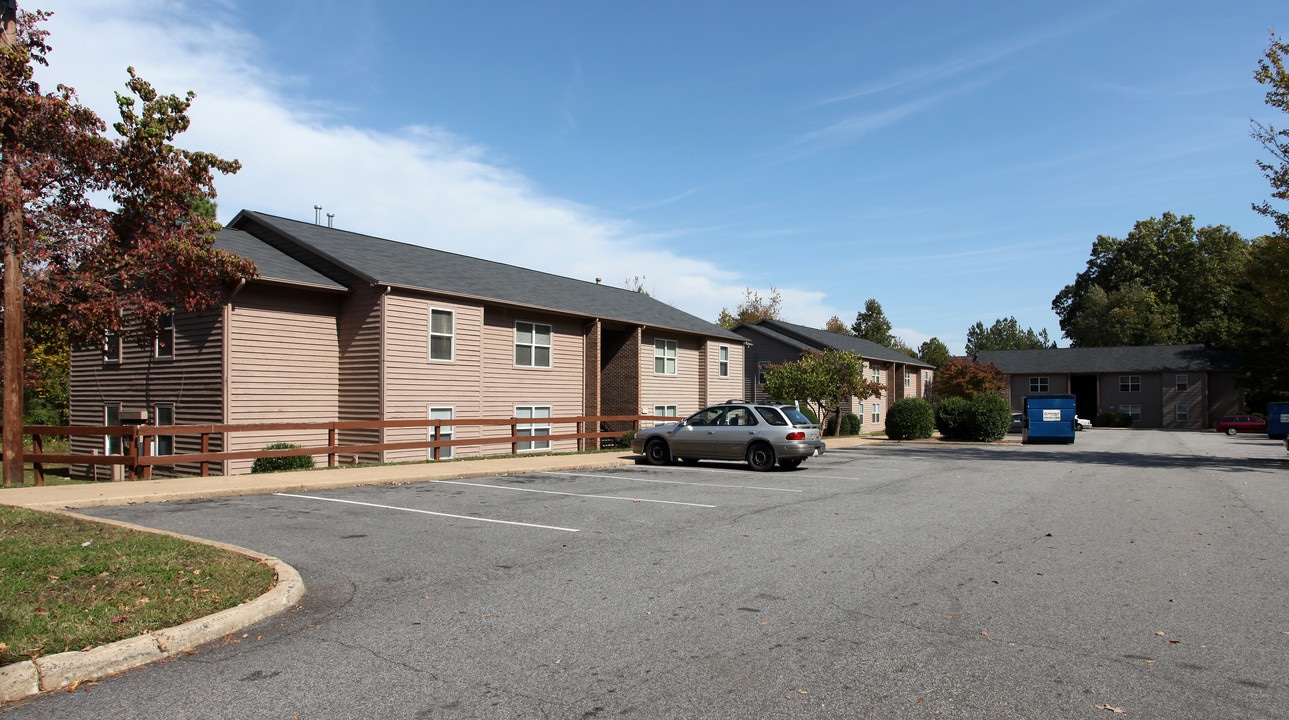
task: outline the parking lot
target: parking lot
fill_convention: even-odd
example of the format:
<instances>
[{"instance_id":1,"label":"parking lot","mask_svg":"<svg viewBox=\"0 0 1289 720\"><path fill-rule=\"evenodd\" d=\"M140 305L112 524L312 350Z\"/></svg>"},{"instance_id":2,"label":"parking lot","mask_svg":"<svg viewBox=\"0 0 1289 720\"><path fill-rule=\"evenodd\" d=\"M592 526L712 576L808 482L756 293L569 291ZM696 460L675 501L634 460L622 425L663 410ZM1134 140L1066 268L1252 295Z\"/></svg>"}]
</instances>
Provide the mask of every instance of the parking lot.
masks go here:
<instances>
[{"instance_id":1,"label":"parking lot","mask_svg":"<svg viewBox=\"0 0 1289 720\"><path fill-rule=\"evenodd\" d=\"M756 473L737 463L570 471L96 509L92 514L241 545L282 558L299 570L309 589L297 609L186 657L3 708L12 717L49 718L836 718L1289 718L1289 462L1279 441L1193 432L1092 430L1069 446L890 444L831 451L791 472Z\"/></svg>"}]
</instances>

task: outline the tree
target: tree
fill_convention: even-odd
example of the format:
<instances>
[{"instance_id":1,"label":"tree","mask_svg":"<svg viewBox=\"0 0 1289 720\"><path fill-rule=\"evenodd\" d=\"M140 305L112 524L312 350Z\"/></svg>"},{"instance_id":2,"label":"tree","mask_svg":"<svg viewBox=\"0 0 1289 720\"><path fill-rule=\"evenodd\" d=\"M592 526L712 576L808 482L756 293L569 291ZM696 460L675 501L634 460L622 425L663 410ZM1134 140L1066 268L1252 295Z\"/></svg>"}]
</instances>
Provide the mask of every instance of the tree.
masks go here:
<instances>
[{"instance_id":1,"label":"tree","mask_svg":"<svg viewBox=\"0 0 1289 720\"><path fill-rule=\"evenodd\" d=\"M623 284L624 288L634 292L648 296L652 294L646 288L645 284L647 277L643 275L637 275L626 279Z\"/></svg>"},{"instance_id":2,"label":"tree","mask_svg":"<svg viewBox=\"0 0 1289 720\"><path fill-rule=\"evenodd\" d=\"M1018 322L1014 316L1003 319L997 319L992 326L986 329L982 322L978 321L967 330L966 355L975 356L978 352L986 350L1041 349L1054 347L1045 328L1036 334L1031 327L1021 330Z\"/></svg>"},{"instance_id":3,"label":"tree","mask_svg":"<svg viewBox=\"0 0 1289 720\"><path fill-rule=\"evenodd\" d=\"M744 293L744 301L738 305L734 314L723 308L716 323L726 329L731 329L741 323L752 323L765 318L777 320L781 320L781 306L782 300L780 292L770 285L768 297L763 299L760 294L747 287Z\"/></svg>"},{"instance_id":4,"label":"tree","mask_svg":"<svg viewBox=\"0 0 1289 720\"><path fill-rule=\"evenodd\" d=\"M841 406L853 396L862 401L879 394L886 387L863 378L862 358L852 353L829 348L821 352L806 351L799 361L776 364L766 372L764 390L781 403L800 401L813 405L823 427L827 427L828 415L839 415Z\"/></svg>"},{"instance_id":5,"label":"tree","mask_svg":"<svg viewBox=\"0 0 1289 720\"><path fill-rule=\"evenodd\" d=\"M1008 388L1006 375L994 363L982 363L968 359L952 359L939 367L936 372L934 386L937 396L942 398L949 397L958 397L970 400L982 393L988 392L1005 393Z\"/></svg>"},{"instance_id":6,"label":"tree","mask_svg":"<svg viewBox=\"0 0 1289 720\"><path fill-rule=\"evenodd\" d=\"M1272 161L1257 160L1257 164L1272 185L1272 197L1281 200L1289 200L1289 129L1260 124L1252 119L1252 135L1271 156ZM1265 97L1265 104L1289 114L1289 73L1285 66L1285 60L1289 55L1289 44L1272 34L1269 45L1254 74L1258 83L1268 87ZM1281 240L1289 239L1289 213L1275 208L1267 200L1253 206L1254 210L1276 221Z\"/></svg>"},{"instance_id":7,"label":"tree","mask_svg":"<svg viewBox=\"0 0 1289 720\"><path fill-rule=\"evenodd\" d=\"M934 367L938 368L950 360L952 356L946 345L936 337L932 338L922 343L918 349L918 358L924 362Z\"/></svg>"},{"instance_id":8,"label":"tree","mask_svg":"<svg viewBox=\"0 0 1289 720\"><path fill-rule=\"evenodd\" d=\"M828 332L844 335L850 335L850 329L842 322L838 316L834 315L826 322L824 329Z\"/></svg>"},{"instance_id":9,"label":"tree","mask_svg":"<svg viewBox=\"0 0 1289 720\"><path fill-rule=\"evenodd\" d=\"M153 338L162 318L175 311L197 312L218 306L236 281L255 274L249 261L213 248L213 232L219 227L212 217L203 216L202 198L214 197L213 172L234 173L241 165L208 153L177 149L171 142L190 125L187 112L194 96L161 95L129 68L128 95L116 94L121 120L113 125L117 138L104 137L105 125L96 114L78 103L74 91L61 85L56 93L45 93L33 79L33 64L47 65L47 32L38 27L49 14L22 12L14 20L8 44L0 49L0 160L3 164L2 230L5 252L5 429L21 427L23 351L27 332L36 345L61 337L74 346L95 346L109 329L143 344ZM22 483L21 432L5 432L5 483ZM110 210L97 207L90 200L107 194L116 206Z\"/></svg>"},{"instance_id":10,"label":"tree","mask_svg":"<svg viewBox=\"0 0 1289 720\"><path fill-rule=\"evenodd\" d=\"M899 336L892 336L890 340L886 345L889 348L912 358L918 358L917 352L910 347Z\"/></svg>"},{"instance_id":11,"label":"tree","mask_svg":"<svg viewBox=\"0 0 1289 720\"><path fill-rule=\"evenodd\" d=\"M891 322L887 319L879 302L875 299L870 298L865 303L864 310L857 314L856 319L851 328L852 334L880 345L889 346L893 339Z\"/></svg>"},{"instance_id":12,"label":"tree","mask_svg":"<svg viewBox=\"0 0 1289 720\"><path fill-rule=\"evenodd\" d=\"M1249 243L1225 226L1194 227L1193 217L1164 213L1162 217L1137 222L1125 239L1103 236L1096 238L1086 269L1056 295L1051 306L1060 319L1061 329L1074 347L1089 347L1122 342L1163 342L1200 343L1219 348L1232 347L1239 332L1240 317L1232 312L1238 278L1248 258ZM1102 321L1112 313L1115 322L1126 322L1134 328L1129 332L1107 333Z\"/></svg>"}]
</instances>

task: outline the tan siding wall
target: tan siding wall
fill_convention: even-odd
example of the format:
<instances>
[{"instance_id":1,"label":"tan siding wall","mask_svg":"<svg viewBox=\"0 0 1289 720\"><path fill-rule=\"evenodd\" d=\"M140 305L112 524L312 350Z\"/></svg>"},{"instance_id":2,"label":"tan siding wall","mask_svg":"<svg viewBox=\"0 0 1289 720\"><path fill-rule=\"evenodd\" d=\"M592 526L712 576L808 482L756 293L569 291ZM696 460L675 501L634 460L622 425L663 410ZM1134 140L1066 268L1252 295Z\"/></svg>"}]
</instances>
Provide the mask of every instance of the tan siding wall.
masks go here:
<instances>
[{"instance_id":1,"label":"tan siding wall","mask_svg":"<svg viewBox=\"0 0 1289 720\"><path fill-rule=\"evenodd\" d=\"M454 419L483 418L483 401L480 388L484 386L482 356L483 308L476 304L466 304L431 298L391 295L386 299L386 368L385 391L386 419L427 419L429 407L448 407L453 409ZM454 328L453 360L431 360L429 356L429 325L431 309L453 311ZM429 439L430 430L418 428L396 428L385 431L385 442L411 442ZM388 451L384 460L391 462L422 461L430 458L428 449ZM454 439L480 438L480 428L462 427L454 430ZM455 458L479 455L478 447L461 447L454 450Z\"/></svg>"},{"instance_id":2,"label":"tan siding wall","mask_svg":"<svg viewBox=\"0 0 1289 720\"><path fill-rule=\"evenodd\" d=\"M382 395L382 340L381 317L384 296L380 287L361 287L340 302L337 334L339 353L339 386L338 412L340 420L380 420L383 416ZM378 429L344 431L338 434L340 444L366 444L379 442L382 436ZM360 462L373 462L381 460L379 453L365 453L358 456Z\"/></svg>"},{"instance_id":3,"label":"tan siding wall","mask_svg":"<svg viewBox=\"0 0 1289 720\"><path fill-rule=\"evenodd\" d=\"M743 366L744 346L739 342L725 342L709 339L706 343L708 355L711 359L708 369L709 376L706 395L701 400L700 404L705 406L736 398L741 399L746 397L743 391ZM727 347L729 352L728 376L722 378L719 373L721 347Z\"/></svg>"},{"instance_id":4,"label":"tan siding wall","mask_svg":"<svg viewBox=\"0 0 1289 720\"><path fill-rule=\"evenodd\" d=\"M647 329L643 334L639 362L641 377L640 413L652 414L655 405L675 405L681 418L705 407L704 398L700 397L700 374L703 370L700 356L706 340L675 333L657 332ZM655 339L671 340L677 343L677 371L675 375L656 374L654 362Z\"/></svg>"},{"instance_id":5,"label":"tan siding wall","mask_svg":"<svg viewBox=\"0 0 1289 720\"><path fill-rule=\"evenodd\" d=\"M234 424L268 422L325 422L339 418L339 358L337 320L337 300L332 296L295 293L275 288L246 288L229 314L229 422ZM229 450L257 449L274 442L325 445L326 433L315 431L282 431L265 433L238 433L229 439ZM249 472L251 460L230 461L229 474ZM315 462L325 465L326 455L315 457Z\"/></svg>"},{"instance_id":6,"label":"tan siding wall","mask_svg":"<svg viewBox=\"0 0 1289 720\"><path fill-rule=\"evenodd\" d=\"M173 404L176 424L217 424L223 422L222 379L222 313L217 311L203 314L178 314L175 318L174 358L153 358L153 345L138 347L128 340L122 342L122 360L118 363L104 363L101 349L75 351L71 355L70 423L74 425L103 425L104 403L120 403L122 410L148 410L150 424L155 424L154 408L157 403ZM74 454L88 454L105 450L103 440L95 437L73 437L69 451ZM199 465L193 464L174 467L156 466L152 475L159 477L198 473ZM175 453L200 452L200 437L182 436L175 438ZM95 470L89 465L76 465L70 471L73 477L91 478ZM98 468L99 479L110 479L112 470L106 466ZM212 441L212 450L219 451L219 438ZM213 464L211 473L220 472L219 464Z\"/></svg>"}]
</instances>

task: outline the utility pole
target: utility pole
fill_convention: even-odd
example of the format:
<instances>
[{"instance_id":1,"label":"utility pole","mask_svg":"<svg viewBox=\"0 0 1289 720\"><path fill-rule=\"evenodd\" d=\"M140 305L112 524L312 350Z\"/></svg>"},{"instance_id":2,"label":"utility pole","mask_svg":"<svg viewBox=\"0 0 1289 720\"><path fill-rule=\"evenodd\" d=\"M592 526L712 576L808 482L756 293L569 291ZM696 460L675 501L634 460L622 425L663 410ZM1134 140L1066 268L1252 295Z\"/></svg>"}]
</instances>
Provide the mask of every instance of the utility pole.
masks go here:
<instances>
[{"instance_id":1,"label":"utility pole","mask_svg":"<svg viewBox=\"0 0 1289 720\"><path fill-rule=\"evenodd\" d=\"M4 252L3 303L4 335L3 408L3 468L5 485L22 485L24 477L23 446L23 379L24 363L23 279L21 265L22 213L21 200L12 192L4 199L0 233L3 237ZM4 3L0 9L3 26L0 36L0 52L12 52L17 35L17 0L0 0ZM4 184L9 188L17 188L19 182L9 147L2 147ZM0 127L0 134L5 146L10 144L8 128Z\"/></svg>"}]
</instances>

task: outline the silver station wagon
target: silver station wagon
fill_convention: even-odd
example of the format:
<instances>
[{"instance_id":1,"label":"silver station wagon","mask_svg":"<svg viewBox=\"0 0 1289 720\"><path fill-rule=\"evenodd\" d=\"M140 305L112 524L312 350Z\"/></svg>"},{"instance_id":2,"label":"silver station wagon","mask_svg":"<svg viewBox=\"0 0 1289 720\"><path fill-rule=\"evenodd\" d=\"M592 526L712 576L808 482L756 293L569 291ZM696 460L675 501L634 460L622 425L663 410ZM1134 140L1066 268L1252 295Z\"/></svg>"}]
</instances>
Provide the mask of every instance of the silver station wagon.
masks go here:
<instances>
[{"instance_id":1,"label":"silver station wagon","mask_svg":"<svg viewBox=\"0 0 1289 720\"><path fill-rule=\"evenodd\" d=\"M666 465L677 459L690 465L702 460L745 460L754 470L767 471L777 465L785 469L797 468L806 458L822 454L827 447L820 437L820 429L795 407L739 401L729 401L700 411L681 421L667 423L638 431L632 442L632 452L643 454L646 461L655 465Z\"/></svg>"}]
</instances>

